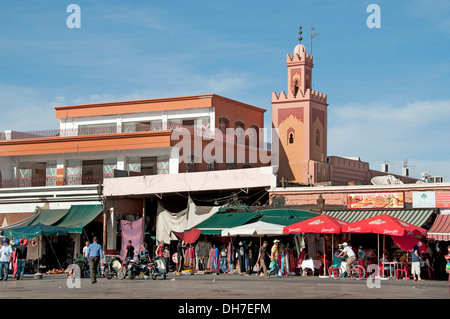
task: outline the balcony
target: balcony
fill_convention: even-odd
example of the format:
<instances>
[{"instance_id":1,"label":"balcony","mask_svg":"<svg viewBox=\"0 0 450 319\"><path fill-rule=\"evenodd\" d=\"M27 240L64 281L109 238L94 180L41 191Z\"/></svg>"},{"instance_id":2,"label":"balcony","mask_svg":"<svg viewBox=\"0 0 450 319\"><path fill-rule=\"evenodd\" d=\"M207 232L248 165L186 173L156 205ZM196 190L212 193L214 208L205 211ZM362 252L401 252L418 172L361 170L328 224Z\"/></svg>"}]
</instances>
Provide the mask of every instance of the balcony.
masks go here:
<instances>
[{"instance_id":1,"label":"balcony","mask_svg":"<svg viewBox=\"0 0 450 319\"><path fill-rule=\"evenodd\" d=\"M213 132L208 128L202 126L192 125L182 125L184 124L169 121L166 129L162 122L158 123L123 123L123 125L112 124L83 126L72 129L55 129L23 132L15 131L8 131L0 132L0 141L28 140L37 139L41 139L77 136L105 135L126 133L141 132L162 131L166 130L182 132L187 132L192 135L201 136L212 139L219 139L227 142L236 143L237 140L235 135L224 134L217 130Z\"/></svg>"}]
</instances>

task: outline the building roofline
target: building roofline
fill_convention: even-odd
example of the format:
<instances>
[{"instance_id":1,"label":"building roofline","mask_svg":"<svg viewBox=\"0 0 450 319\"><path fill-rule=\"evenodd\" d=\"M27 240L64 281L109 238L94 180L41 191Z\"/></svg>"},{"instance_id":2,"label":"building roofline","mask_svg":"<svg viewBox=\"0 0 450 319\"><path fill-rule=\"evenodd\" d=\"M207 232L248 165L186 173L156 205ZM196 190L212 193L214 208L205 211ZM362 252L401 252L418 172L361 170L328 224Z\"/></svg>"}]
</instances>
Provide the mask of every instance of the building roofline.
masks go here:
<instances>
[{"instance_id":1,"label":"building roofline","mask_svg":"<svg viewBox=\"0 0 450 319\"><path fill-rule=\"evenodd\" d=\"M175 97L161 98L147 99L137 100L123 101L107 102L87 104L74 105L60 106L56 106L53 108L57 111L80 109L96 108L116 106L126 105L130 105L156 103L170 102L183 101L193 100L208 99L214 99L216 98L229 101L237 104L241 106L250 108L262 112L266 112L266 110L261 108L257 107L218 95L214 94L204 94L202 95L183 96Z\"/></svg>"}]
</instances>

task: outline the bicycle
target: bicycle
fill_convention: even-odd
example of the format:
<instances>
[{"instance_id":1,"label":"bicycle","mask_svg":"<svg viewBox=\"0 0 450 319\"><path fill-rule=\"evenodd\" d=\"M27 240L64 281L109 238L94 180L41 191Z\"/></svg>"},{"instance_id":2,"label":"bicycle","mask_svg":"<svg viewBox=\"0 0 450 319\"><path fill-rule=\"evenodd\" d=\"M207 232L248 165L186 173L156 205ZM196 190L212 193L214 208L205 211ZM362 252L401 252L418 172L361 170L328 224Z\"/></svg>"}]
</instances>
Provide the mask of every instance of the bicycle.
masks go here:
<instances>
[{"instance_id":1,"label":"bicycle","mask_svg":"<svg viewBox=\"0 0 450 319\"><path fill-rule=\"evenodd\" d=\"M345 276L346 272L346 267L342 266L342 262L344 258L340 258L336 256L334 257L333 258L333 264L329 269L329 276L334 279L336 280L341 278ZM355 260L350 266L350 270L348 276L356 280L360 280L364 278L365 278L366 273L365 268L360 265L354 263L358 262Z\"/></svg>"}]
</instances>

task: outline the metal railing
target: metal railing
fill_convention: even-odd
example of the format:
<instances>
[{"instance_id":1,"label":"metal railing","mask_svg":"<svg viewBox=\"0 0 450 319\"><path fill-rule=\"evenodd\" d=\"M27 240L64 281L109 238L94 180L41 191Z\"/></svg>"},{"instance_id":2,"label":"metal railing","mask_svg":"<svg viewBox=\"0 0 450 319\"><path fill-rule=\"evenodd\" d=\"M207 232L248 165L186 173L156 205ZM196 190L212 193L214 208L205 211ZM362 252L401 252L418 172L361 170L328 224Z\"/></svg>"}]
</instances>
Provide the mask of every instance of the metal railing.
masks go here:
<instances>
[{"instance_id":1,"label":"metal railing","mask_svg":"<svg viewBox=\"0 0 450 319\"><path fill-rule=\"evenodd\" d=\"M75 185L86 185L99 184L103 183L104 178L109 178L113 176L108 175L102 176L91 176L93 175L62 177L42 177L22 178L11 180L0 180L0 188L12 188L35 187L52 186Z\"/></svg>"}]
</instances>

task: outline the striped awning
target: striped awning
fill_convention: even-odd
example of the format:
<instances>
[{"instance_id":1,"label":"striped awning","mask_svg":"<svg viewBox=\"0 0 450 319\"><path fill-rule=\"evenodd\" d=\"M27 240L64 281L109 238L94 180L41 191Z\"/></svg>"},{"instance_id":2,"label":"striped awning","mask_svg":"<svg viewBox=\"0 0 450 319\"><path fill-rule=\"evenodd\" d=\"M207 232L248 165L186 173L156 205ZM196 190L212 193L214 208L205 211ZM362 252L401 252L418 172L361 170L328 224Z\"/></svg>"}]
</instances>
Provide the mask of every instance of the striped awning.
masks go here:
<instances>
[{"instance_id":1,"label":"striped awning","mask_svg":"<svg viewBox=\"0 0 450 319\"><path fill-rule=\"evenodd\" d=\"M346 222L350 223L366 219L375 216L384 214L392 216L399 219L403 221L414 225L420 227L424 224L429 217L434 211L433 209L404 209L402 210L331 210L323 211L323 214L331 216Z\"/></svg>"},{"instance_id":2,"label":"striped awning","mask_svg":"<svg viewBox=\"0 0 450 319\"><path fill-rule=\"evenodd\" d=\"M449 241L450 239L450 214L441 214L437 216L435 221L434 221L433 225L427 233L427 238L430 239L440 240L445 241Z\"/></svg>"}]
</instances>

